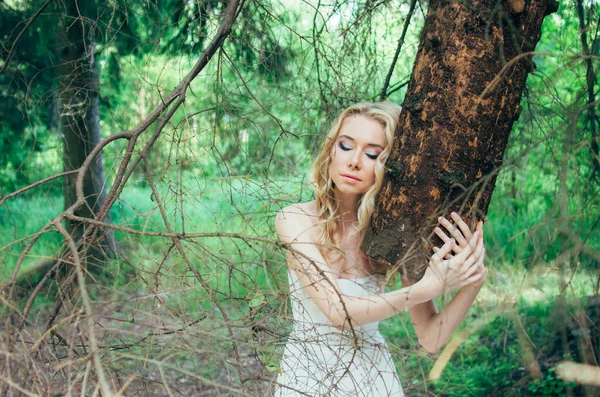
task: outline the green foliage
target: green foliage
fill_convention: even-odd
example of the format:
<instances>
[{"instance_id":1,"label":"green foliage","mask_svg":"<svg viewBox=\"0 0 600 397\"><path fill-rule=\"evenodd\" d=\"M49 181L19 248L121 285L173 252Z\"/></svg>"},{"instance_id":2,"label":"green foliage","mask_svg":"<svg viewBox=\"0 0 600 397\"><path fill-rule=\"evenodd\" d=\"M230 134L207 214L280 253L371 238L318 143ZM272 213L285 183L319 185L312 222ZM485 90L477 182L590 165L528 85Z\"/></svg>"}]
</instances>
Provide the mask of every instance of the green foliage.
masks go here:
<instances>
[{"instance_id":1,"label":"green foliage","mask_svg":"<svg viewBox=\"0 0 600 397\"><path fill-rule=\"evenodd\" d=\"M46 72L52 67L52 61L47 56L47 49L53 45L52 35L40 35L40 29L29 29L21 37L20 45L12 54L12 60L4 73L0 74L0 149L0 194L8 193L27 183L49 175L55 168L55 156L51 153L56 149L50 132L57 121L51 107L52 97L52 79ZM7 56L11 41L15 39L20 29L15 28L22 20L22 16L32 12L32 7L24 4L22 10L2 2L0 6L0 42L2 46L0 53L0 69L4 66L4 60ZM54 160L43 165L47 174L40 170L40 163L45 163L46 152Z\"/></svg>"},{"instance_id":2,"label":"green foliage","mask_svg":"<svg viewBox=\"0 0 600 397\"><path fill-rule=\"evenodd\" d=\"M132 111L140 116L146 114L160 102L161 98L157 91L145 91L152 99L131 110L131 99L153 86L147 81L160 81L160 76L166 76L166 90L172 89L179 81L182 75L175 73L164 73L164 60L159 55L164 53L172 59L180 56L191 65L204 48L207 37L211 37L225 8L222 1L211 0L196 2L169 1L160 3L119 1L112 3L87 2L78 9L92 25L88 26L99 51L95 54L101 69L101 83L100 87L103 131L105 136L139 123L143 117L131 117ZM56 107L56 66L62 26L57 20L69 24L68 8L71 3L67 2L56 6L52 13L42 13L20 39L6 72L0 75L0 111L3 115L0 125L0 164L6 165L0 172L0 189L10 192L56 172L62 168L58 139L55 135L59 117ZM272 84L277 84L288 77L286 62L292 54L284 43L276 37L266 10L252 3L245 7L237 25L240 36L229 45L234 54L243 55L240 71L256 71ZM0 67L19 31L19 27L36 9L32 4L2 3L0 7ZM222 147L227 158L235 158L233 165L234 173L248 173L245 156L237 157L238 153L247 151L248 145L243 137L225 137L226 142ZM277 135L261 132L250 142L266 149L256 155L265 159L271 152L262 144L266 137L271 144L277 139ZM140 68L149 64L156 72L140 82ZM188 101L188 106L213 107L209 101ZM230 119L233 112L231 105L223 111L219 118ZM39 167L40 158L45 158L48 152L53 160ZM210 173L222 172L213 161ZM157 57L148 63L147 54ZM274 127L265 125L261 130L266 127L270 133ZM239 109L250 101L238 104ZM204 128L211 129L211 122ZM234 124L230 128L240 128Z\"/></svg>"},{"instance_id":3,"label":"green foliage","mask_svg":"<svg viewBox=\"0 0 600 397\"><path fill-rule=\"evenodd\" d=\"M542 396L546 397L555 396L560 396L565 395L568 388L573 388L573 384L568 384L556 377L554 368L550 368L548 372L544 378L539 380L534 380L530 385L528 390L532 392L536 396Z\"/></svg>"},{"instance_id":4,"label":"green foliage","mask_svg":"<svg viewBox=\"0 0 600 397\"><path fill-rule=\"evenodd\" d=\"M520 118L513 127L504 161L505 165L499 173L488 213L489 222L495 224L494 234L490 236L488 249L504 261L532 267L540 263L551 263L559 258L568 262L570 267L597 268L597 259L588 253L600 251L600 235L598 231L597 214L600 206L597 181L591 179L592 157L589 149L591 132L584 109L587 98L586 65L581 58L571 57L573 49L580 49L579 23L572 7L561 7L558 13L550 15L544 20L542 37L536 49L541 54L534 57L537 68L529 78L521 106L523 110ZM584 241L589 250L578 249L576 241ZM599 12L595 6L587 10L592 14Z\"/></svg>"},{"instance_id":5,"label":"green foliage","mask_svg":"<svg viewBox=\"0 0 600 397\"><path fill-rule=\"evenodd\" d=\"M475 330L460 346L453 355L442 373L442 377L436 381L422 382L440 355L421 355L413 351L416 346L416 336L412 327L408 327L402 315L383 322L381 330L394 352L394 357L405 391L416 396L427 395L427 389L440 396L563 396L568 389L577 396L582 390L573 383L563 381L556 376L554 365L563 358L564 353L561 348L560 335L564 322L559 319L553 320L556 316L555 296L549 296L544 299L529 303L521 300L518 309L525 331L534 348L543 371L543 379L533 379L526 368L520 343L511 320L511 313L513 309L509 309L484 326ZM467 318L460 329L469 329L474 322L474 318ZM513 286L520 284L519 274L512 274ZM577 284L585 283L585 276L579 276L577 280L572 281ZM571 302L574 310L579 303L575 297ZM489 311L495 308L488 303L483 304ZM406 350L412 351L407 357Z\"/></svg>"}]
</instances>

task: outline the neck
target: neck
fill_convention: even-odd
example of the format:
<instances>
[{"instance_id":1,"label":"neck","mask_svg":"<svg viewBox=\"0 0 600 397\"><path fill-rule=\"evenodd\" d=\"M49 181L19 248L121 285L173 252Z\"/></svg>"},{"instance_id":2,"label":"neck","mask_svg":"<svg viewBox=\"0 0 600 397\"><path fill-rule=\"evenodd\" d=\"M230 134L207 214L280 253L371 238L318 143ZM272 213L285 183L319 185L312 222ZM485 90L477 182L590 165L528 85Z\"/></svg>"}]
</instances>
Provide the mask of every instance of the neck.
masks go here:
<instances>
[{"instance_id":1,"label":"neck","mask_svg":"<svg viewBox=\"0 0 600 397\"><path fill-rule=\"evenodd\" d=\"M335 191L335 199L338 203L338 210L339 220L342 224L342 228L345 229L346 225L349 225L353 222L357 222L357 216L359 197L358 195L353 195L345 194Z\"/></svg>"}]
</instances>

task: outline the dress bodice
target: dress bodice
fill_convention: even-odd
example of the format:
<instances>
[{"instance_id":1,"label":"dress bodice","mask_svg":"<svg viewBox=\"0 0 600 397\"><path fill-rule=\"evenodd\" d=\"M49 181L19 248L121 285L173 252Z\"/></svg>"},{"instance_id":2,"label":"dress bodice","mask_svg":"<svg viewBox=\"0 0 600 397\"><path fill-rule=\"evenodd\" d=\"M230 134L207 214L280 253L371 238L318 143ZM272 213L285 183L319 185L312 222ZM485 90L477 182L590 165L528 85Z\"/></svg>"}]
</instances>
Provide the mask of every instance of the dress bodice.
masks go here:
<instances>
[{"instance_id":1,"label":"dress bodice","mask_svg":"<svg viewBox=\"0 0 600 397\"><path fill-rule=\"evenodd\" d=\"M340 329L336 328L308 295L298 279L295 270L288 273L294 327L287 341L280 365L280 372L276 380L275 397L325 396L332 397L404 397L403 391L386 342L378 330L378 322ZM352 279L336 279L340 292L346 296L359 297L382 293L384 288L385 275L372 275L367 277Z\"/></svg>"},{"instance_id":2,"label":"dress bodice","mask_svg":"<svg viewBox=\"0 0 600 397\"><path fill-rule=\"evenodd\" d=\"M317 334L330 333L341 333L342 331L332 325L331 321L327 318L312 299L308 295L298 279L295 271L289 270L288 274L290 289L290 298L292 307L294 322L294 330L304 332L313 332ZM384 288L383 283L385 276L380 274L375 274L365 277L350 279L335 279L339 287L340 292L344 295L356 297L366 296L374 294L382 293ZM378 322L377 322L354 327L355 332L364 333L364 336L369 336L374 337L378 332Z\"/></svg>"}]
</instances>

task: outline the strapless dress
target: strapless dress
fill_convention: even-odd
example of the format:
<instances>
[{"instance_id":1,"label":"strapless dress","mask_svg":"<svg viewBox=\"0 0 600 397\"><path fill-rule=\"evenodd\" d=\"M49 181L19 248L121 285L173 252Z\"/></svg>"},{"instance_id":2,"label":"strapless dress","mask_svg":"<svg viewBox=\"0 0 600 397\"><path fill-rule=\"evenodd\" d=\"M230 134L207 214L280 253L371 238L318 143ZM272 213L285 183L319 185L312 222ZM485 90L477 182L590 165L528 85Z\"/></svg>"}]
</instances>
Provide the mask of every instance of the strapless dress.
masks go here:
<instances>
[{"instance_id":1,"label":"strapless dress","mask_svg":"<svg viewBox=\"0 0 600 397\"><path fill-rule=\"evenodd\" d=\"M329 320L306 293L295 272L290 270L288 274L293 320L293 330L288 338L280 364L280 372L277 377L274 392L274 397L311 396L352 397L356 396L365 397L400 397L404 394L386 342L378 329L378 322L363 325L341 330L333 326ZM376 274L366 277L354 279L336 279L342 294L350 296L366 296L370 294L382 293L384 289L383 283L385 276Z\"/></svg>"}]
</instances>

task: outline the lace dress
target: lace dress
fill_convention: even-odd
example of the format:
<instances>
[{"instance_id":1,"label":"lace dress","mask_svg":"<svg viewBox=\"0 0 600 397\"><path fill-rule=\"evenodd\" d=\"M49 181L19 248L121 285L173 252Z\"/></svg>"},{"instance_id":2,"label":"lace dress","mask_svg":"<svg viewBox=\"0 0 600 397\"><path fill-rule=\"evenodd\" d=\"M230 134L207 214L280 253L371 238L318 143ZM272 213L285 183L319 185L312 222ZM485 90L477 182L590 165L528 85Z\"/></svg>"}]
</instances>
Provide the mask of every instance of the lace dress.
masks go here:
<instances>
[{"instance_id":1,"label":"lace dress","mask_svg":"<svg viewBox=\"0 0 600 397\"><path fill-rule=\"evenodd\" d=\"M378 330L378 322L355 327L353 332L349 328L342 331L332 326L330 322L305 292L294 271L289 271L290 295L294 321L294 328L288 339L280 365L281 371L277 378L274 397L308 396L329 396L333 397L366 396L387 396L399 397L404 396L387 344ZM383 292L382 275L373 275L356 279L336 279L342 294L352 296L365 296L370 294Z\"/></svg>"}]
</instances>

